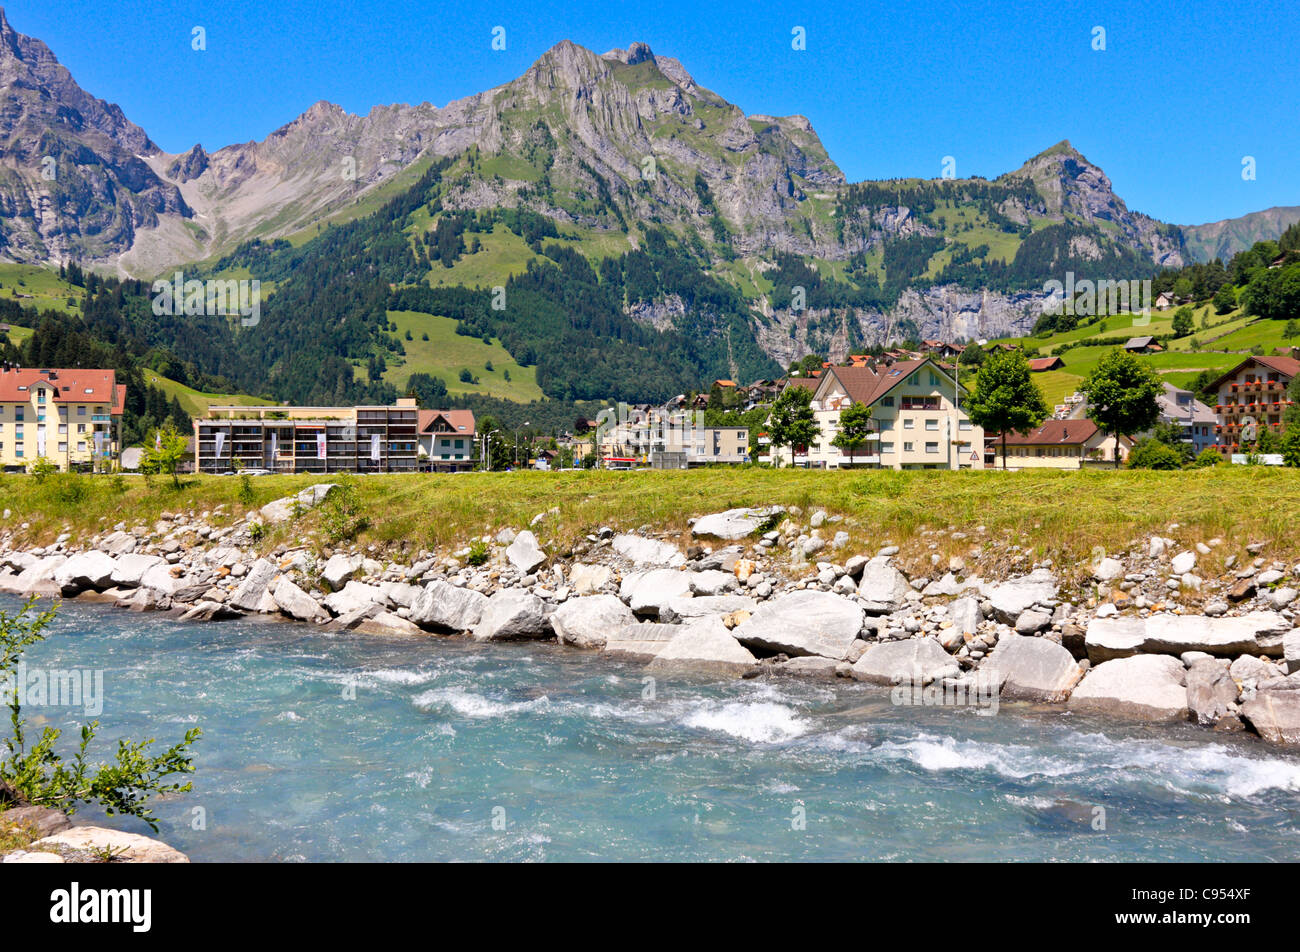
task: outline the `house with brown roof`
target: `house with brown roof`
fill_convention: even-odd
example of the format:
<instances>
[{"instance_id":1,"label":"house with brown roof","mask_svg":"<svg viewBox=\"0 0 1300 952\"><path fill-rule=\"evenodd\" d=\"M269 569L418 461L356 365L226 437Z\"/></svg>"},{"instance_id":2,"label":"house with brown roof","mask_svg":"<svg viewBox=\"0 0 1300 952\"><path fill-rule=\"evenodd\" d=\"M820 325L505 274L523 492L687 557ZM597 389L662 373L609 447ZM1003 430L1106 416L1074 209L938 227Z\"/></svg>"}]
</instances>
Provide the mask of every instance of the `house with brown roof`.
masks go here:
<instances>
[{"instance_id":1,"label":"house with brown roof","mask_svg":"<svg viewBox=\"0 0 1300 952\"><path fill-rule=\"evenodd\" d=\"M1130 353L1143 354L1160 352L1164 349L1157 343L1154 337L1148 336L1130 338L1123 346L1123 349Z\"/></svg>"},{"instance_id":2,"label":"house with brown roof","mask_svg":"<svg viewBox=\"0 0 1300 952\"><path fill-rule=\"evenodd\" d=\"M25 472L37 459L45 459L62 470L108 470L119 455L126 394L126 384L118 384L113 369L56 368L28 369L5 363L0 364L0 464L6 472Z\"/></svg>"},{"instance_id":3,"label":"house with brown roof","mask_svg":"<svg viewBox=\"0 0 1300 952\"><path fill-rule=\"evenodd\" d=\"M438 472L454 472L472 469L474 465L475 429L476 425L473 412L469 410L420 410L418 414L418 451L422 469Z\"/></svg>"},{"instance_id":4,"label":"house with brown roof","mask_svg":"<svg viewBox=\"0 0 1300 952\"><path fill-rule=\"evenodd\" d=\"M1300 372L1300 359L1283 356L1249 356L1206 388L1217 394L1214 410L1217 421L1215 428L1217 450L1226 455L1241 451L1256 441L1260 432L1266 427L1279 435L1284 431L1283 416L1292 402L1288 395L1288 385Z\"/></svg>"},{"instance_id":5,"label":"house with brown roof","mask_svg":"<svg viewBox=\"0 0 1300 952\"><path fill-rule=\"evenodd\" d=\"M928 356L884 365L827 368L820 380L803 382L815 384L811 406L822 433L814 445L802 447L780 447L779 456L783 464L822 468L873 466L898 469L983 469L983 430L973 425L959 405L966 392L948 369ZM853 454L832 444L839 431L840 413L857 402L872 409L873 432L865 446Z\"/></svg>"},{"instance_id":6,"label":"house with brown roof","mask_svg":"<svg viewBox=\"0 0 1300 952\"><path fill-rule=\"evenodd\" d=\"M1005 435L1005 464L1007 469L1033 469L1037 468L1080 469L1090 465L1114 464L1117 445L1121 463L1132 449L1133 441L1127 437L1116 438L1100 429L1094 421L1086 419L1047 420L1028 434L1012 432ZM1003 438L999 433L987 436L987 448L995 465L1003 466Z\"/></svg>"},{"instance_id":7,"label":"house with brown roof","mask_svg":"<svg viewBox=\"0 0 1300 952\"><path fill-rule=\"evenodd\" d=\"M1061 369L1065 366L1063 359L1058 356L1051 356L1047 357L1037 358L1029 360L1029 368L1031 372L1044 372Z\"/></svg>"}]
</instances>

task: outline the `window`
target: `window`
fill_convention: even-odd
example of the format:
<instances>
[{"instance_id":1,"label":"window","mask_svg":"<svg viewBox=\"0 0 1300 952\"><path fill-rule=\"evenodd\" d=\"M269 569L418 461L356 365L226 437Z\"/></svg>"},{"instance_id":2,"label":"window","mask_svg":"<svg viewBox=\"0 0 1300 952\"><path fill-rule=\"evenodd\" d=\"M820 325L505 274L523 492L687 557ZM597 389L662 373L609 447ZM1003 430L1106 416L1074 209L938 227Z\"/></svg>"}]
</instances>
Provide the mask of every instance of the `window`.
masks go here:
<instances>
[{"instance_id":1,"label":"window","mask_svg":"<svg viewBox=\"0 0 1300 952\"><path fill-rule=\"evenodd\" d=\"M925 447L925 452L928 454L937 454L939 451L939 446L938 442L926 442Z\"/></svg>"},{"instance_id":2,"label":"window","mask_svg":"<svg viewBox=\"0 0 1300 952\"><path fill-rule=\"evenodd\" d=\"M938 375L931 371L929 374L929 382L930 386L938 386L940 382Z\"/></svg>"},{"instance_id":3,"label":"window","mask_svg":"<svg viewBox=\"0 0 1300 952\"><path fill-rule=\"evenodd\" d=\"M44 404L46 401L46 391L42 389L37 391L37 404Z\"/></svg>"},{"instance_id":4,"label":"window","mask_svg":"<svg viewBox=\"0 0 1300 952\"><path fill-rule=\"evenodd\" d=\"M939 428L939 423L938 419L928 418L925 421L925 429L931 431L937 431Z\"/></svg>"},{"instance_id":5,"label":"window","mask_svg":"<svg viewBox=\"0 0 1300 952\"><path fill-rule=\"evenodd\" d=\"M60 442L58 445L58 452L65 453L67 452L67 442Z\"/></svg>"},{"instance_id":6,"label":"window","mask_svg":"<svg viewBox=\"0 0 1300 952\"><path fill-rule=\"evenodd\" d=\"M77 445L77 452L85 452L86 448L86 443L83 441L79 441ZM2 451L1 447L0 451Z\"/></svg>"},{"instance_id":7,"label":"window","mask_svg":"<svg viewBox=\"0 0 1300 952\"><path fill-rule=\"evenodd\" d=\"M880 452L883 454L888 453L892 454L894 451L894 442L882 442L880 445Z\"/></svg>"},{"instance_id":8,"label":"window","mask_svg":"<svg viewBox=\"0 0 1300 952\"><path fill-rule=\"evenodd\" d=\"M86 416L86 408L83 404L77 407L77 416Z\"/></svg>"},{"instance_id":9,"label":"window","mask_svg":"<svg viewBox=\"0 0 1300 952\"><path fill-rule=\"evenodd\" d=\"M919 385L919 373L914 373L908 378L907 383L912 386L916 386Z\"/></svg>"},{"instance_id":10,"label":"window","mask_svg":"<svg viewBox=\"0 0 1300 952\"><path fill-rule=\"evenodd\" d=\"M886 396L881 399L881 403L882 407L889 407L891 408L895 406L894 398L891 394L890 396Z\"/></svg>"},{"instance_id":11,"label":"window","mask_svg":"<svg viewBox=\"0 0 1300 952\"><path fill-rule=\"evenodd\" d=\"M15 408L15 421L24 421L24 407L19 406Z\"/></svg>"},{"instance_id":12,"label":"window","mask_svg":"<svg viewBox=\"0 0 1300 952\"><path fill-rule=\"evenodd\" d=\"M959 422L959 430L964 431L968 431L972 429L972 425L971 421L967 419L964 419Z\"/></svg>"},{"instance_id":13,"label":"window","mask_svg":"<svg viewBox=\"0 0 1300 952\"><path fill-rule=\"evenodd\" d=\"M903 452L912 452L914 448L914 444L911 442L904 442L903 447Z\"/></svg>"},{"instance_id":14,"label":"window","mask_svg":"<svg viewBox=\"0 0 1300 952\"><path fill-rule=\"evenodd\" d=\"M883 418L878 421L878 427L881 432L892 431L894 428L895 421L893 419Z\"/></svg>"},{"instance_id":15,"label":"window","mask_svg":"<svg viewBox=\"0 0 1300 952\"><path fill-rule=\"evenodd\" d=\"M58 433L61 435L66 435L68 431L67 424L61 423L58 427Z\"/></svg>"},{"instance_id":16,"label":"window","mask_svg":"<svg viewBox=\"0 0 1300 952\"><path fill-rule=\"evenodd\" d=\"M914 429L915 423L915 418L904 418L903 423L904 429Z\"/></svg>"},{"instance_id":17,"label":"window","mask_svg":"<svg viewBox=\"0 0 1300 952\"><path fill-rule=\"evenodd\" d=\"M455 442L455 448L458 450L464 450L464 439L456 439Z\"/></svg>"},{"instance_id":18,"label":"window","mask_svg":"<svg viewBox=\"0 0 1300 952\"><path fill-rule=\"evenodd\" d=\"M77 433L81 434L85 432L85 424L77 424Z\"/></svg>"}]
</instances>

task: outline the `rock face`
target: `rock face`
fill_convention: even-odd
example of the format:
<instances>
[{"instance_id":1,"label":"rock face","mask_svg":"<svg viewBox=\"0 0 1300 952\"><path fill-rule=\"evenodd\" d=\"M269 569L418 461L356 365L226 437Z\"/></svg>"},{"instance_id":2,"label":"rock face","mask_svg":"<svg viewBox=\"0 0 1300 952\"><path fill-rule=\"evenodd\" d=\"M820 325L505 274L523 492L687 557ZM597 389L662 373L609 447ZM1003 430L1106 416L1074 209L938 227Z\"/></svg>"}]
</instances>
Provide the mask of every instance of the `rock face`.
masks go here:
<instances>
[{"instance_id":1,"label":"rock face","mask_svg":"<svg viewBox=\"0 0 1300 952\"><path fill-rule=\"evenodd\" d=\"M1011 635L1002 638L980 670L995 673L1002 686L1002 696L1007 698L1055 703L1065 701L1085 673L1066 648L1042 638Z\"/></svg>"},{"instance_id":2,"label":"rock face","mask_svg":"<svg viewBox=\"0 0 1300 952\"><path fill-rule=\"evenodd\" d=\"M546 555L541 549L533 532L525 530L520 532L506 550L507 559L520 573L526 575L531 573L546 562Z\"/></svg>"},{"instance_id":3,"label":"rock face","mask_svg":"<svg viewBox=\"0 0 1300 952\"><path fill-rule=\"evenodd\" d=\"M684 555L675 547L667 543L630 534L622 534L614 536L611 544L613 550L638 566L654 566L675 567L683 565L686 560Z\"/></svg>"},{"instance_id":4,"label":"rock face","mask_svg":"<svg viewBox=\"0 0 1300 952\"><path fill-rule=\"evenodd\" d=\"M329 614L319 603L286 576L282 576L276 583L272 591L272 596L280 610L291 617L301 621L323 623L329 621Z\"/></svg>"},{"instance_id":5,"label":"rock face","mask_svg":"<svg viewBox=\"0 0 1300 952\"><path fill-rule=\"evenodd\" d=\"M32 849L53 848L61 853L65 851L75 854L92 855L96 850L111 849L120 861L143 863L185 863L190 862L185 855L158 840L132 833L92 826L74 826L32 843Z\"/></svg>"},{"instance_id":6,"label":"rock face","mask_svg":"<svg viewBox=\"0 0 1300 952\"><path fill-rule=\"evenodd\" d=\"M1193 717L1201 726L1215 726L1230 715L1235 718L1239 690L1224 663L1213 660L1202 660L1195 663L1187 670L1186 679L1187 703Z\"/></svg>"},{"instance_id":7,"label":"rock face","mask_svg":"<svg viewBox=\"0 0 1300 952\"><path fill-rule=\"evenodd\" d=\"M765 507L763 508L738 508L703 516L696 521L692 528L692 534L697 537L722 539L731 541L747 538L765 526L773 522L776 517L785 511L779 507Z\"/></svg>"},{"instance_id":8,"label":"rock face","mask_svg":"<svg viewBox=\"0 0 1300 952\"><path fill-rule=\"evenodd\" d=\"M1072 710L1154 721L1185 720L1189 714L1186 686L1186 670L1179 658L1160 655L1142 655L1107 661L1091 669L1070 697L1069 705Z\"/></svg>"},{"instance_id":9,"label":"rock face","mask_svg":"<svg viewBox=\"0 0 1300 952\"><path fill-rule=\"evenodd\" d=\"M851 674L855 680L881 685L890 685L904 682L927 684L944 677L955 677L961 672L957 663L933 638L911 638L903 640L872 645L852 667Z\"/></svg>"},{"instance_id":10,"label":"rock face","mask_svg":"<svg viewBox=\"0 0 1300 952\"><path fill-rule=\"evenodd\" d=\"M551 616L550 621L560 643L586 648L598 648L604 646L610 633L636 623L631 611L615 595L601 594L579 598L572 598L561 604Z\"/></svg>"},{"instance_id":11,"label":"rock face","mask_svg":"<svg viewBox=\"0 0 1300 952\"><path fill-rule=\"evenodd\" d=\"M488 598L479 592L451 585L441 581L434 581L426 585L410 606L410 620L421 626L440 630L458 632L469 631L479 624Z\"/></svg>"},{"instance_id":12,"label":"rock face","mask_svg":"<svg viewBox=\"0 0 1300 952\"><path fill-rule=\"evenodd\" d=\"M851 645L862 629L864 618L862 610L848 600L826 592L803 590L780 596L758 607L749 619L734 630L734 637L743 644L771 652L781 652L793 656L815 655L840 660L845 658Z\"/></svg>"},{"instance_id":13,"label":"rock face","mask_svg":"<svg viewBox=\"0 0 1300 952\"><path fill-rule=\"evenodd\" d=\"M648 670L670 672L683 670L704 674L742 675L756 669L756 658L733 637L717 618L705 618L680 626L680 632L660 650L648 666Z\"/></svg>"},{"instance_id":14,"label":"rock face","mask_svg":"<svg viewBox=\"0 0 1300 952\"><path fill-rule=\"evenodd\" d=\"M1088 626L1085 642L1090 660L1094 663L1141 653L1181 654L1187 651L1199 651L1222 657L1235 657L1241 654L1263 654L1280 657L1283 652L1283 638L1290 629L1290 622L1277 612L1253 612L1246 615L1218 617L1156 614L1145 618L1119 617L1095 619Z\"/></svg>"},{"instance_id":15,"label":"rock face","mask_svg":"<svg viewBox=\"0 0 1300 952\"><path fill-rule=\"evenodd\" d=\"M1295 745L1300 744L1300 679L1292 677L1271 680L1260 685L1254 696L1242 705L1242 714L1263 739L1272 743Z\"/></svg>"},{"instance_id":16,"label":"rock face","mask_svg":"<svg viewBox=\"0 0 1300 952\"><path fill-rule=\"evenodd\" d=\"M1058 589L1057 579L1048 569L1038 569L1023 577L987 587L985 592L998 619L1012 625L1022 613L1036 604L1044 604L1055 600Z\"/></svg>"},{"instance_id":17,"label":"rock face","mask_svg":"<svg viewBox=\"0 0 1300 952\"><path fill-rule=\"evenodd\" d=\"M605 655L639 661L651 661L674 638L683 631L682 626L669 624L651 623L635 623L610 632L605 643Z\"/></svg>"},{"instance_id":18,"label":"rock face","mask_svg":"<svg viewBox=\"0 0 1300 952\"><path fill-rule=\"evenodd\" d=\"M277 565L266 559L258 559L230 600L230 606L247 611L256 611L272 580L277 575Z\"/></svg>"},{"instance_id":19,"label":"rock face","mask_svg":"<svg viewBox=\"0 0 1300 952\"><path fill-rule=\"evenodd\" d=\"M548 627L543 603L539 597L523 591L506 589L496 592L486 602L479 622L473 629L473 637L480 641L542 638L548 634Z\"/></svg>"},{"instance_id":20,"label":"rock face","mask_svg":"<svg viewBox=\"0 0 1300 952\"><path fill-rule=\"evenodd\" d=\"M862 576L857 585L859 603L866 612L873 614L883 614L894 611L904 606L911 587L903 573L893 566L886 557L878 556L869 560L863 568Z\"/></svg>"}]
</instances>

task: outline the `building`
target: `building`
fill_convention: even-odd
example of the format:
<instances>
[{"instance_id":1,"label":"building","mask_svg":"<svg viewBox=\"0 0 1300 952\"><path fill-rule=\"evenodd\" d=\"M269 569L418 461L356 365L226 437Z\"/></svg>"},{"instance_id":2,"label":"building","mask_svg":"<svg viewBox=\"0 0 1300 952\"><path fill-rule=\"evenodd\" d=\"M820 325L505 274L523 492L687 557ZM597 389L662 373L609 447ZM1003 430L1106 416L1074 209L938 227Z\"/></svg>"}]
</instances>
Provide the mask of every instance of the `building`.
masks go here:
<instances>
[{"instance_id":1,"label":"building","mask_svg":"<svg viewBox=\"0 0 1300 952\"><path fill-rule=\"evenodd\" d=\"M1217 417L1209 407L1195 398L1193 392L1163 383L1164 393L1156 399L1160 407L1160 422L1166 424L1178 424L1182 429L1184 442L1192 446L1193 456L1215 445Z\"/></svg>"},{"instance_id":2,"label":"building","mask_svg":"<svg viewBox=\"0 0 1300 952\"><path fill-rule=\"evenodd\" d=\"M118 384L113 369L27 369L0 362L0 464L6 472L24 472L38 459L45 459L62 471L83 470L109 470L118 458L126 394L126 384Z\"/></svg>"},{"instance_id":3,"label":"building","mask_svg":"<svg viewBox=\"0 0 1300 952\"><path fill-rule=\"evenodd\" d=\"M1283 415L1292 402L1288 397L1287 387L1300 371L1300 361L1293 357L1273 356L1250 356L1206 388L1218 394L1214 410L1217 419L1215 449L1226 455L1240 451L1257 439L1261 428L1266 427L1279 434L1283 431Z\"/></svg>"},{"instance_id":4,"label":"building","mask_svg":"<svg viewBox=\"0 0 1300 952\"><path fill-rule=\"evenodd\" d=\"M1102 431L1093 421L1085 419L1048 420L1028 434L1012 432L1006 435L1006 469L1052 468L1059 469L1082 469L1089 465L1114 464L1117 443L1119 448L1121 464L1133 447L1133 441L1126 437L1119 439ZM1002 466L1003 439L1000 434L988 435L987 449L990 466Z\"/></svg>"},{"instance_id":5,"label":"building","mask_svg":"<svg viewBox=\"0 0 1300 952\"><path fill-rule=\"evenodd\" d=\"M942 358L946 357L950 358L959 356L962 352L962 348L956 345L940 340L934 339L927 339L922 342L925 353L935 357Z\"/></svg>"},{"instance_id":6,"label":"building","mask_svg":"<svg viewBox=\"0 0 1300 952\"><path fill-rule=\"evenodd\" d=\"M605 433L598 451L606 462L623 461L660 468L678 469L710 464L740 464L749 462L749 428L742 426L703 426L703 414L659 408L629 408L628 415Z\"/></svg>"},{"instance_id":7,"label":"building","mask_svg":"<svg viewBox=\"0 0 1300 952\"><path fill-rule=\"evenodd\" d=\"M194 419L195 460L197 472L223 473L238 469L264 469L282 473L385 472L413 472L419 469L419 411L415 399L405 397L392 406L322 407L288 406L211 406L207 417Z\"/></svg>"},{"instance_id":8,"label":"building","mask_svg":"<svg viewBox=\"0 0 1300 952\"><path fill-rule=\"evenodd\" d=\"M471 470L475 464L475 419L471 410L418 410L418 454L423 471L452 472Z\"/></svg>"},{"instance_id":9,"label":"building","mask_svg":"<svg viewBox=\"0 0 1300 952\"><path fill-rule=\"evenodd\" d=\"M1035 373L1044 372L1061 369L1065 366L1063 359L1058 356L1047 356L1049 357L1035 358L1028 361L1030 371Z\"/></svg>"},{"instance_id":10,"label":"building","mask_svg":"<svg viewBox=\"0 0 1300 952\"><path fill-rule=\"evenodd\" d=\"M898 469L982 469L984 465L984 436L960 408L960 397L966 392L954 379L952 370L927 357L872 366L829 367L817 381L790 381L790 385L815 385L811 407L822 432L816 444L804 447L781 447L777 454L783 465L829 468L876 466ZM861 403L871 408L874 431L867 444L855 453L844 452L832 444L839 430L840 412L855 403Z\"/></svg>"},{"instance_id":11,"label":"building","mask_svg":"<svg viewBox=\"0 0 1300 952\"><path fill-rule=\"evenodd\" d=\"M1155 304L1156 308L1162 311L1167 310L1175 304L1175 299L1172 293L1168 292L1163 292L1157 298Z\"/></svg>"},{"instance_id":12,"label":"building","mask_svg":"<svg viewBox=\"0 0 1300 952\"><path fill-rule=\"evenodd\" d=\"M1144 354L1159 352L1163 349L1156 342L1155 338L1150 336L1144 336L1131 338L1124 344L1123 349L1129 353Z\"/></svg>"}]
</instances>

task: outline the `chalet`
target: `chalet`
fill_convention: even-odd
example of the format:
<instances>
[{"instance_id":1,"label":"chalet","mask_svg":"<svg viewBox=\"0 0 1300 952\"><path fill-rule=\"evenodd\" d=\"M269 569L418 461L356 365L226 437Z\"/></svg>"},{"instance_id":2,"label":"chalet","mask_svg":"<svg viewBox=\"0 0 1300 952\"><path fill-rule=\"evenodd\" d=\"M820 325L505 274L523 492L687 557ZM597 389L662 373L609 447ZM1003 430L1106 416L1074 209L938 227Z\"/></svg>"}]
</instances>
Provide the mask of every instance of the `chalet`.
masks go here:
<instances>
[{"instance_id":1,"label":"chalet","mask_svg":"<svg viewBox=\"0 0 1300 952\"><path fill-rule=\"evenodd\" d=\"M1089 464L1114 463L1117 444L1121 462L1134 445L1131 439L1123 437L1118 440L1100 429L1093 421L1085 419L1049 420L1027 434L1013 432L1006 434L1005 445L1006 453L1005 464L1008 469L1054 468L1059 469L1081 469ZM996 465L1002 466L1003 439L1001 434L987 435L986 450Z\"/></svg>"},{"instance_id":2,"label":"chalet","mask_svg":"<svg viewBox=\"0 0 1300 952\"><path fill-rule=\"evenodd\" d=\"M1207 390L1217 393L1214 410L1217 421L1215 426L1216 448L1222 454L1231 454L1254 442L1262 428L1267 427L1279 435L1283 430L1283 415L1292 402L1288 395L1288 385L1300 372L1300 361L1293 357L1273 356L1250 356L1208 386Z\"/></svg>"},{"instance_id":3,"label":"chalet","mask_svg":"<svg viewBox=\"0 0 1300 952\"><path fill-rule=\"evenodd\" d=\"M1157 309L1162 311L1167 310L1175 304L1176 300L1173 294L1169 292L1163 292L1156 298L1155 305Z\"/></svg>"},{"instance_id":4,"label":"chalet","mask_svg":"<svg viewBox=\"0 0 1300 952\"><path fill-rule=\"evenodd\" d=\"M1141 354L1146 354L1160 352L1164 349L1156 343L1156 338L1149 336L1130 338L1124 345L1124 350L1130 353Z\"/></svg>"},{"instance_id":5,"label":"chalet","mask_svg":"<svg viewBox=\"0 0 1300 952\"><path fill-rule=\"evenodd\" d=\"M931 340L927 339L922 342L924 351L932 356L945 357L954 357L960 355L962 349L955 345L939 340Z\"/></svg>"},{"instance_id":6,"label":"chalet","mask_svg":"<svg viewBox=\"0 0 1300 952\"><path fill-rule=\"evenodd\" d=\"M419 454L423 468L434 471L462 471L471 469L474 464L475 419L471 410L419 410L418 427Z\"/></svg>"},{"instance_id":7,"label":"chalet","mask_svg":"<svg viewBox=\"0 0 1300 952\"><path fill-rule=\"evenodd\" d=\"M1037 358L1029 360L1029 367L1031 372L1040 373L1064 368L1065 364L1061 357L1057 356L1051 356L1047 357Z\"/></svg>"}]
</instances>

